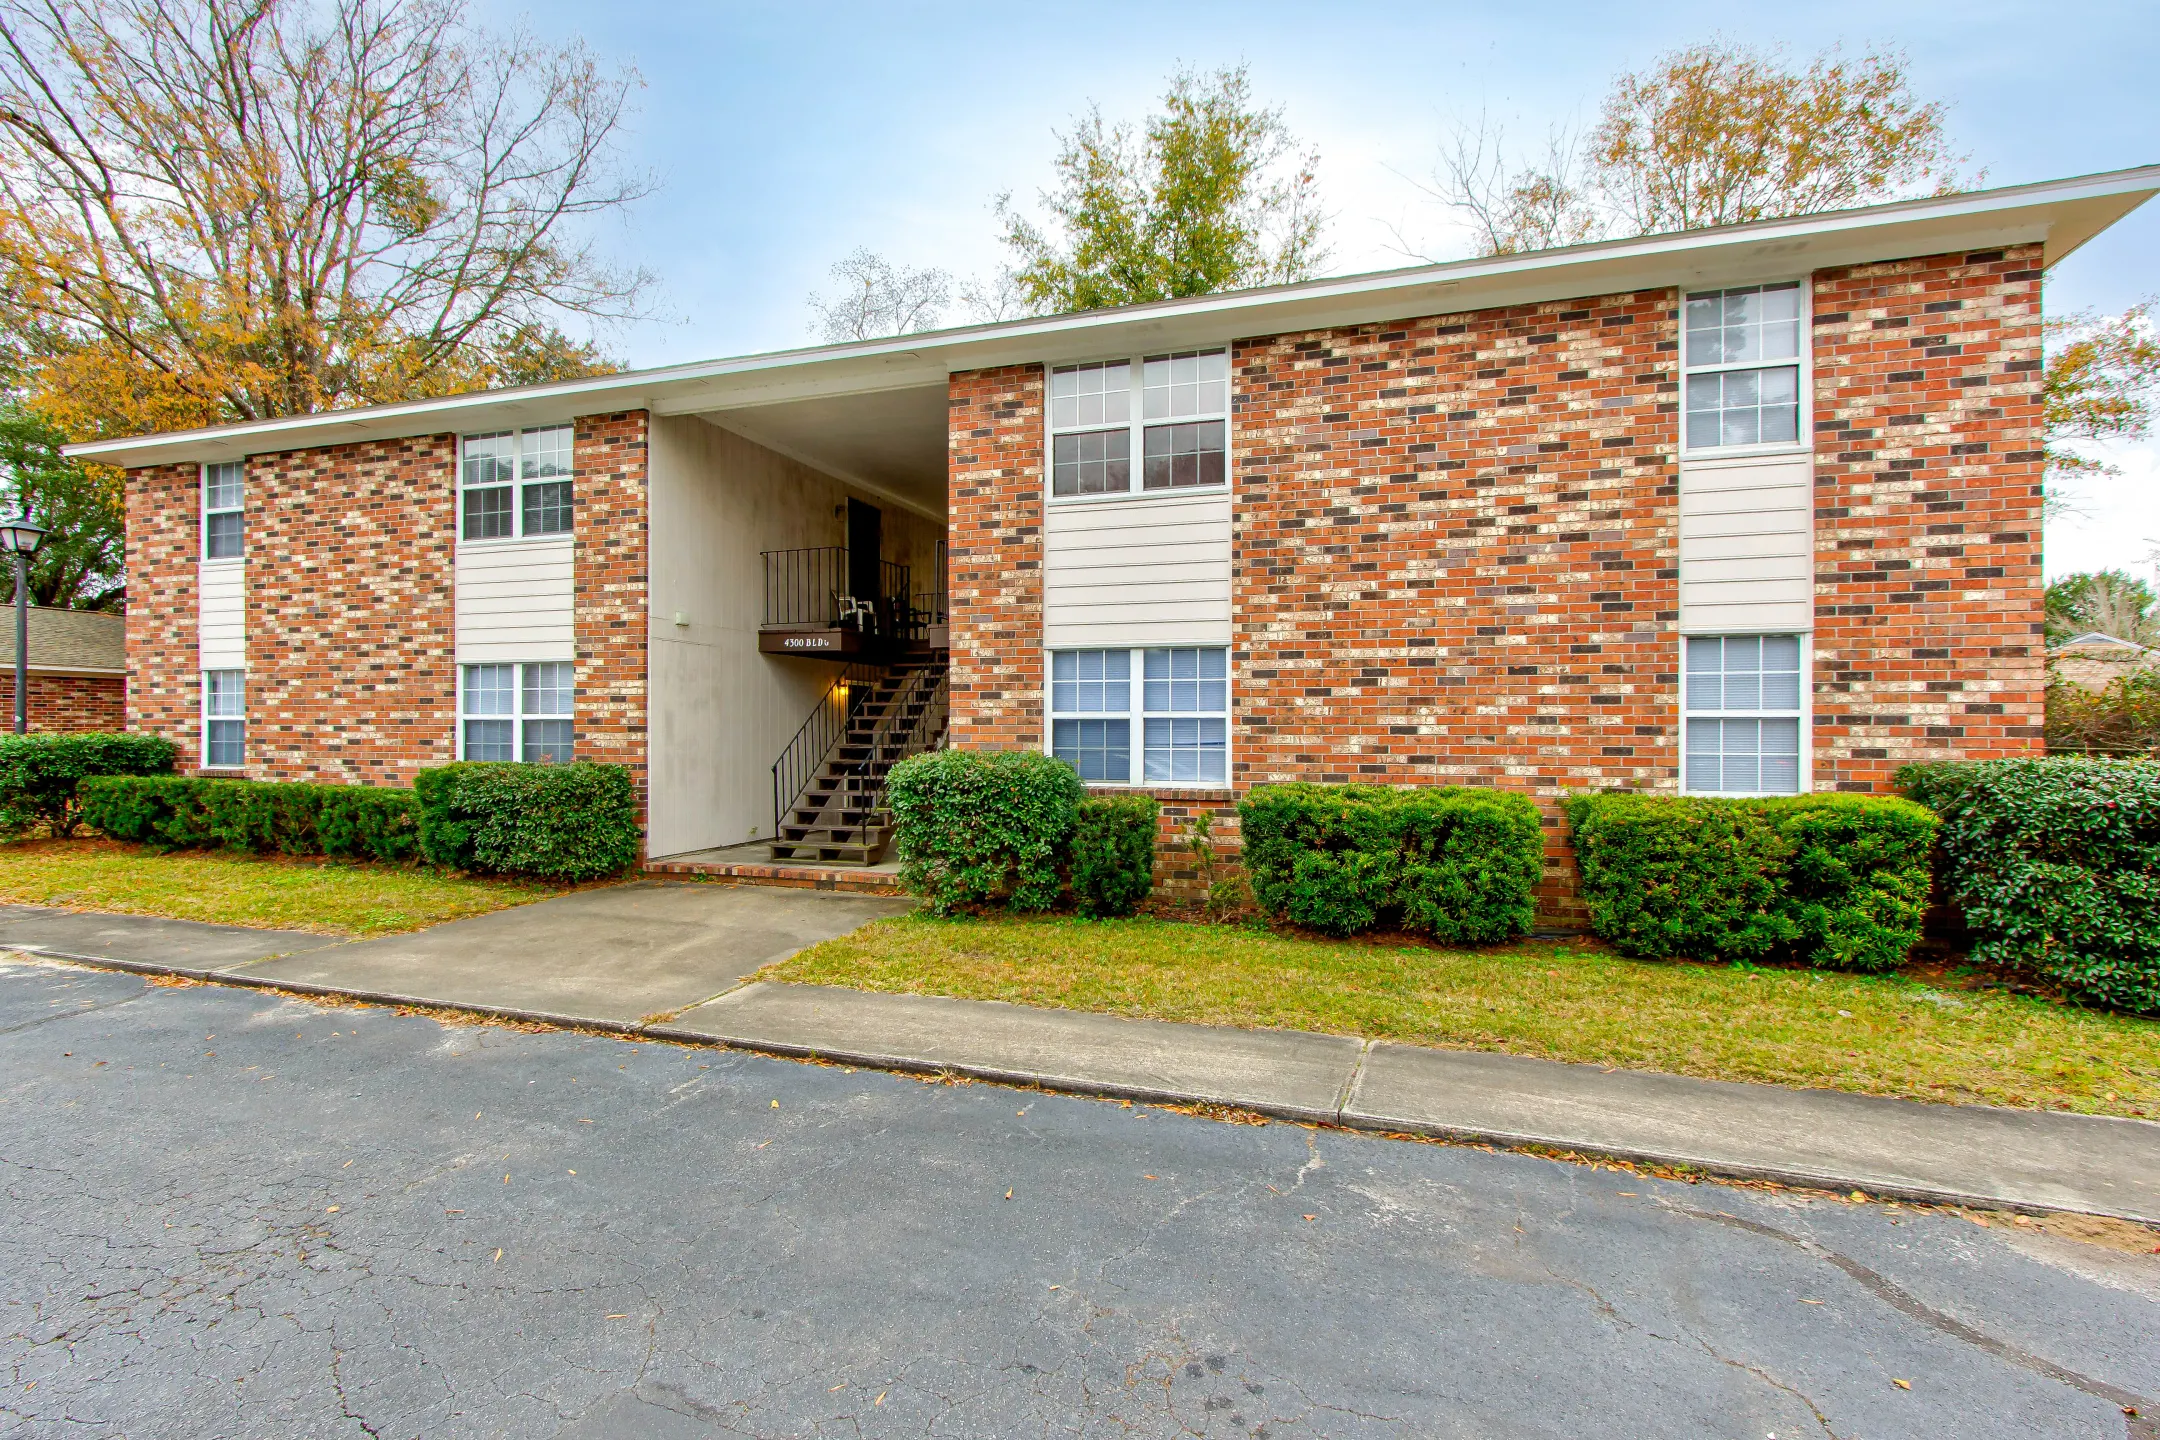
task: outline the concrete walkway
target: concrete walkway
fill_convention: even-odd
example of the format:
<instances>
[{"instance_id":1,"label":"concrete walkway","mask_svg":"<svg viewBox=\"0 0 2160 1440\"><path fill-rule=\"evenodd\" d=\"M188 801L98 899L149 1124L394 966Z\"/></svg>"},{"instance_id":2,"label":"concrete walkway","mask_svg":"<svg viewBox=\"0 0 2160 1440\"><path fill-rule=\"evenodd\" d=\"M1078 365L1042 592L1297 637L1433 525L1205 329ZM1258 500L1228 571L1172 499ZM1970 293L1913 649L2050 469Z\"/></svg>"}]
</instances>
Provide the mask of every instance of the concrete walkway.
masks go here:
<instances>
[{"instance_id":1,"label":"concrete walkway","mask_svg":"<svg viewBox=\"0 0 2160 1440\"><path fill-rule=\"evenodd\" d=\"M0 946L218 981L595 1026L651 1037L1153 1101L1215 1103L1308 1122L1572 1151L1933 1202L2096 1213L2160 1224L2160 1123L2058 1113L1911 1102L1833 1092L1725 1082L1312 1034L1172 1024L1062 1010L746 981L764 963L908 906L906 901L828 893L649 882L571 895L407 935L357 942L120 916L0 907Z\"/></svg>"}]
</instances>

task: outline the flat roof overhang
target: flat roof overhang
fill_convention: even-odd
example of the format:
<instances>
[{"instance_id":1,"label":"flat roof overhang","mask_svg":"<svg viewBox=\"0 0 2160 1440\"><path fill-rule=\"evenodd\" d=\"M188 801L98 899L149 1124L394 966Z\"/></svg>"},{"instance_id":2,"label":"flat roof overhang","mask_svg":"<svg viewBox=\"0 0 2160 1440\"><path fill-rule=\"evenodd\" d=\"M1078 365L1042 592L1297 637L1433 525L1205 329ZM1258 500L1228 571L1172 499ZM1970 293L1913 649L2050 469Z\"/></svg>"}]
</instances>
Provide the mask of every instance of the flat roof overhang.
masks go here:
<instances>
[{"instance_id":1,"label":"flat roof overhang","mask_svg":"<svg viewBox=\"0 0 2160 1440\"><path fill-rule=\"evenodd\" d=\"M2160 191L2160 165L2082 177L1772 221L1471 260L842 345L759 354L527 387L68 446L67 454L126 467L217 460L418 435L503 429L626 410L699 417L931 515L945 510L947 377L954 372L1021 364L1052 364L1272 335L1674 286L1714 286L1926 255L2039 242L2050 267Z\"/></svg>"}]
</instances>

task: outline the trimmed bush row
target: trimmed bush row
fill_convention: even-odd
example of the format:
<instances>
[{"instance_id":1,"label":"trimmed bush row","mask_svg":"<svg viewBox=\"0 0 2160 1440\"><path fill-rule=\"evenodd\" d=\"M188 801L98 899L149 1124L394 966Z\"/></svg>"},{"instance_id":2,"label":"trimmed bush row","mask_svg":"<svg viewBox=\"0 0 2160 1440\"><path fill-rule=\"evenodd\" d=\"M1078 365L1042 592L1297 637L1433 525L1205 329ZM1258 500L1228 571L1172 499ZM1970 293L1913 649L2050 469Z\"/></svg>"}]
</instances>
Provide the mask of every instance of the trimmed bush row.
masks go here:
<instances>
[{"instance_id":1,"label":"trimmed bush row","mask_svg":"<svg viewBox=\"0 0 2160 1440\"><path fill-rule=\"evenodd\" d=\"M247 852L340 856L383 861L408 860L417 852L418 826L412 791L377 787L167 776L86 778L80 786L84 821L112 838L170 848L218 847Z\"/></svg>"},{"instance_id":2,"label":"trimmed bush row","mask_svg":"<svg viewBox=\"0 0 2160 1440\"><path fill-rule=\"evenodd\" d=\"M638 863L642 840L634 787L627 771L619 766L583 762L554 765L466 762L419 771L415 788L420 853L432 863L464 869L578 881L617 873Z\"/></svg>"},{"instance_id":3,"label":"trimmed bush row","mask_svg":"<svg viewBox=\"0 0 2160 1440\"><path fill-rule=\"evenodd\" d=\"M640 837L633 786L621 767L583 763L545 766L489 763L453 765L420 771L415 789L163 776L86 777L80 785L83 821L114 838L173 848L220 847L243 851L401 861L417 858L457 869L571 880L591 879L625 870L639 859Z\"/></svg>"},{"instance_id":4,"label":"trimmed bush row","mask_svg":"<svg viewBox=\"0 0 2160 1440\"><path fill-rule=\"evenodd\" d=\"M2078 999L2143 1013L2160 1013L2160 802L2160 766L2150 762L2058 757L1905 767L1896 777L1907 792L1942 816L1938 854L1947 889L1976 939L1974 958L2044 977Z\"/></svg>"},{"instance_id":5,"label":"trimmed bush row","mask_svg":"<svg viewBox=\"0 0 2160 1440\"><path fill-rule=\"evenodd\" d=\"M998 907L1022 914L1047 910L1058 902L1063 889L1059 872L1086 796L1080 777L1068 764L1038 752L945 750L914 756L894 766L886 781L904 887L924 897L928 912L939 915Z\"/></svg>"},{"instance_id":6,"label":"trimmed bush row","mask_svg":"<svg viewBox=\"0 0 2160 1440\"><path fill-rule=\"evenodd\" d=\"M69 837L82 819L77 794L79 782L88 777L118 775L145 776L171 773L177 753L174 743L161 737L103 732L11 736L0 740L0 834L13 834L41 821L54 836Z\"/></svg>"},{"instance_id":7,"label":"trimmed bush row","mask_svg":"<svg viewBox=\"0 0 2160 1440\"><path fill-rule=\"evenodd\" d=\"M1534 890L1543 866L1543 843L1535 805L1519 794L1464 787L1430 787L1402 790L1374 786L1287 784L1254 788L1239 805L1244 860L1257 901L1271 916L1333 935L1348 935L1390 923L1429 934L1443 943L1494 943L1528 934L1535 914Z\"/></svg>"},{"instance_id":8,"label":"trimmed bush row","mask_svg":"<svg viewBox=\"0 0 2160 1440\"><path fill-rule=\"evenodd\" d=\"M1815 965L1874 972L1896 968L1918 937L1930 888L1929 857L1937 820L1926 808L1896 797L1830 795L1745 799L1606 793L1571 797L1566 805L1584 897L1595 933L1629 956L1738 960L1790 957Z\"/></svg>"}]
</instances>

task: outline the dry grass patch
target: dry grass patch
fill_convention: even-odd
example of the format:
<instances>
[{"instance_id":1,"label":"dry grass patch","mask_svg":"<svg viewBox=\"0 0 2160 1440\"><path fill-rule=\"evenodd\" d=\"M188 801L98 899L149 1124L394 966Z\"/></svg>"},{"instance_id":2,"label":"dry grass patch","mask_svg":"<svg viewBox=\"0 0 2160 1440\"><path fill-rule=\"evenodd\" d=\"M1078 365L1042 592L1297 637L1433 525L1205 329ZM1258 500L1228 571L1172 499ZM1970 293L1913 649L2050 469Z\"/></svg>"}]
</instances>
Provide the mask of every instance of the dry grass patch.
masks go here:
<instances>
[{"instance_id":1,"label":"dry grass patch","mask_svg":"<svg viewBox=\"0 0 2160 1440\"><path fill-rule=\"evenodd\" d=\"M1198 1023L1317 1031L1715 1078L1840 1089L1874 1094L2160 1118L2160 1022L2083 1009L1952 980L1628 960L1591 943L1531 943L1485 950L1446 950L1387 940L1334 942L1249 929L1146 920L1092 922L1069 919L937 921L913 916L881 921L766 968L765 979L1015 1002Z\"/></svg>"},{"instance_id":2,"label":"dry grass patch","mask_svg":"<svg viewBox=\"0 0 2160 1440\"><path fill-rule=\"evenodd\" d=\"M456 875L423 868L331 859L245 855L214 851L158 852L100 838L24 840L0 846L0 901L339 935L370 935L406 931L562 894L566 887L524 880Z\"/></svg>"}]
</instances>

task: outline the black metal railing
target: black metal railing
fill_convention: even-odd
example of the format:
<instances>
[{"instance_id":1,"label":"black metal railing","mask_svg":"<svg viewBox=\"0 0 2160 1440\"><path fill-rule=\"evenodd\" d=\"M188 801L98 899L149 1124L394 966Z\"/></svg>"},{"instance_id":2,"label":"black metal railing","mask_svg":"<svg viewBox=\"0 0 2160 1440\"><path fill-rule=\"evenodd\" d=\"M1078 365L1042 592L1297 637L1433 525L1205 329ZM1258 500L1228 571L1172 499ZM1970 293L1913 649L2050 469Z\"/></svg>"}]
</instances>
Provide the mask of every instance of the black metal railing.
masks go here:
<instances>
[{"instance_id":1,"label":"black metal railing","mask_svg":"<svg viewBox=\"0 0 2160 1440\"><path fill-rule=\"evenodd\" d=\"M855 596L848 546L829 546L762 552L764 588L763 627L829 628L847 624L884 634L907 629L911 574L908 565L888 560L879 561L879 594Z\"/></svg>"},{"instance_id":2,"label":"black metal railing","mask_svg":"<svg viewBox=\"0 0 2160 1440\"><path fill-rule=\"evenodd\" d=\"M915 626L943 625L948 623L948 592L942 589L935 591L917 591L913 596L910 607Z\"/></svg>"},{"instance_id":3,"label":"black metal railing","mask_svg":"<svg viewBox=\"0 0 2160 1440\"><path fill-rule=\"evenodd\" d=\"M825 767L833 751L846 736L856 710L872 694L883 672L879 666L850 662L833 681L772 768L774 811L774 839L780 838L782 823Z\"/></svg>"},{"instance_id":4,"label":"black metal railing","mask_svg":"<svg viewBox=\"0 0 2160 1440\"><path fill-rule=\"evenodd\" d=\"M867 756L851 786L850 808L861 811L867 818L883 808L887 779L892 765L928 748L928 739L944 722L948 704L948 675L944 667L920 669L912 672L873 731Z\"/></svg>"}]
</instances>

